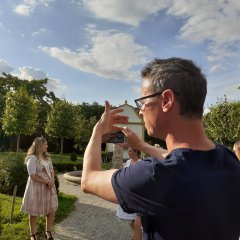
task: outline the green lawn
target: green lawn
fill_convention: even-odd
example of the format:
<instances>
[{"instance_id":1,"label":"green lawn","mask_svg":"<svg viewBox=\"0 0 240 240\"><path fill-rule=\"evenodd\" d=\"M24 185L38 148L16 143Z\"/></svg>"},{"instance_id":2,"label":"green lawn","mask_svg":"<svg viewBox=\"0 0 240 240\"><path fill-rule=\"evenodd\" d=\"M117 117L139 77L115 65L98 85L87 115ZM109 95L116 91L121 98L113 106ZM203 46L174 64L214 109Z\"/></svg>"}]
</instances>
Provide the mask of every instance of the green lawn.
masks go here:
<instances>
[{"instance_id":1,"label":"green lawn","mask_svg":"<svg viewBox=\"0 0 240 240\"><path fill-rule=\"evenodd\" d=\"M20 212L20 208L22 200L20 197L16 197L13 218L13 224L9 224L12 205L12 197L4 194L0 194L0 201L1 207L0 218L2 225L2 233L0 236L0 240L7 240L11 239L22 240L29 239L28 216ZM60 193L58 198L59 202L59 206L57 211L56 216L55 222L59 222L68 216L68 215L74 208L74 204L76 200L76 196L68 195ZM45 220L42 216L38 221L38 236L40 236L44 233L45 227Z\"/></svg>"}]
</instances>

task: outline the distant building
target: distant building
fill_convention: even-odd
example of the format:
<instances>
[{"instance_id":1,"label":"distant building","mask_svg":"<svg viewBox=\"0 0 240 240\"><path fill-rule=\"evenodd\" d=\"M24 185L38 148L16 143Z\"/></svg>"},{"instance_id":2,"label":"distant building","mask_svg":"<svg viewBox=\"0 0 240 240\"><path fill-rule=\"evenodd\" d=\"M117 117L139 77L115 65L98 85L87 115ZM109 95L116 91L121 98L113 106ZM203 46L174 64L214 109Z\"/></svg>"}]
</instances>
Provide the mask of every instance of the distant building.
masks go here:
<instances>
[{"instance_id":1,"label":"distant building","mask_svg":"<svg viewBox=\"0 0 240 240\"><path fill-rule=\"evenodd\" d=\"M135 132L140 138L144 140L144 126L143 119L139 116L138 112L134 109L134 107L128 104L126 100L124 104L119 106L120 109L121 107L124 111L119 114L127 116L129 117L128 122L128 124L117 124L120 126L125 126L129 128ZM129 159L128 152L128 148L124 148L123 154L123 158L124 160ZM112 143L108 143L106 147L106 151L108 152L112 152L113 150L113 145Z\"/></svg>"}]
</instances>

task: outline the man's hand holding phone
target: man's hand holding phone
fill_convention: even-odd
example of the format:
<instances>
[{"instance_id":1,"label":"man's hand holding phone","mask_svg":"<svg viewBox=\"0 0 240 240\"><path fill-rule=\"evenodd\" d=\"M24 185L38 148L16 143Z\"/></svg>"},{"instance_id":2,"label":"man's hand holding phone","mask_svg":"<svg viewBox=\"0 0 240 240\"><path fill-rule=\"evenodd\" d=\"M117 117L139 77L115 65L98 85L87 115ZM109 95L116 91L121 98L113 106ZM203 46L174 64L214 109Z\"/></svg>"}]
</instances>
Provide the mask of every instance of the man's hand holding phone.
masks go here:
<instances>
[{"instance_id":1,"label":"man's hand holding phone","mask_svg":"<svg viewBox=\"0 0 240 240\"><path fill-rule=\"evenodd\" d=\"M125 136L123 132L121 131L112 131L109 133L107 133L102 136L102 142L105 143L124 143L125 141Z\"/></svg>"}]
</instances>

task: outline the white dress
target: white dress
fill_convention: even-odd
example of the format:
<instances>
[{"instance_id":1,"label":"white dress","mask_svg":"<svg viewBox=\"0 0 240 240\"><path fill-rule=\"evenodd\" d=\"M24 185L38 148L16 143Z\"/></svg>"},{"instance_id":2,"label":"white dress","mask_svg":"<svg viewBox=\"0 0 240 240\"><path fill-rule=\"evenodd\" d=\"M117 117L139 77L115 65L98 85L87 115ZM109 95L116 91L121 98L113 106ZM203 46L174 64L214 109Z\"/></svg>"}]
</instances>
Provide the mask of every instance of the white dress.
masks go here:
<instances>
[{"instance_id":1,"label":"white dress","mask_svg":"<svg viewBox=\"0 0 240 240\"><path fill-rule=\"evenodd\" d=\"M129 214L129 213L124 212L120 205L118 205L116 213L116 215L119 219L127 221L134 221L137 215L136 213ZM126 163L124 167L125 167L125 168L130 166L132 159L129 159ZM140 161L141 161L141 159L137 160Z\"/></svg>"},{"instance_id":2,"label":"white dress","mask_svg":"<svg viewBox=\"0 0 240 240\"><path fill-rule=\"evenodd\" d=\"M28 179L21 207L21 211L27 213L32 216L38 216L45 215L51 212L56 212L58 205L58 200L55 187L50 188L45 184L36 182L31 180L30 175L33 174L37 174L38 177L49 180L51 179L51 171L53 167L51 160L41 160L37 159L35 155L31 155L28 159L27 164L27 168L29 176Z\"/></svg>"}]
</instances>

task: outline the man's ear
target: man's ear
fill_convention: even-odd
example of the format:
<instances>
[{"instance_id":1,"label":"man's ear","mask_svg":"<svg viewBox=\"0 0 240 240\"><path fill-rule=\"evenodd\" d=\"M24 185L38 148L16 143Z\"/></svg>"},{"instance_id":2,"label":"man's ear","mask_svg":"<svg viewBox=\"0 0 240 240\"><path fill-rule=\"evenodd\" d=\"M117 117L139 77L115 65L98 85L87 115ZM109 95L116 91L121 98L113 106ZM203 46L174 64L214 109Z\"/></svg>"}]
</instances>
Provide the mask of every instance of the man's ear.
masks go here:
<instances>
[{"instance_id":1,"label":"man's ear","mask_svg":"<svg viewBox=\"0 0 240 240\"><path fill-rule=\"evenodd\" d=\"M175 102L175 97L173 91L170 89L165 90L162 94L162 106L163 112L167 112L171 110Z\"/></svg>"}]
</instances>

